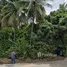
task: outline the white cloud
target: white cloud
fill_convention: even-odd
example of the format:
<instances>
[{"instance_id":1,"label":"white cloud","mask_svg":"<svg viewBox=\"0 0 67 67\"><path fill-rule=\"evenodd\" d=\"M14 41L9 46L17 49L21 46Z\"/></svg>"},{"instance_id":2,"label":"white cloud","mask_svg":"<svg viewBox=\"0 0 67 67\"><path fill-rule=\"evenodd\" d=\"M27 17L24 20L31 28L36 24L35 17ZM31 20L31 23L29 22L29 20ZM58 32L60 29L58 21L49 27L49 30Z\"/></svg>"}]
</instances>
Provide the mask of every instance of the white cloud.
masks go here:
<instances>
[{"instance_id":1,"label":"white cloud","mask_svg":"<svg viewBox=\"0 0 67 67\"><path fill-rule=\"evenodd\" d=\"M46 7L45 6L46 12L48 14L52 11L57 10L59 8L59 4L67 3L67 0L54 0L52 3L53 8L52 6L52 8Z\"/></svg>"}]
</instances>

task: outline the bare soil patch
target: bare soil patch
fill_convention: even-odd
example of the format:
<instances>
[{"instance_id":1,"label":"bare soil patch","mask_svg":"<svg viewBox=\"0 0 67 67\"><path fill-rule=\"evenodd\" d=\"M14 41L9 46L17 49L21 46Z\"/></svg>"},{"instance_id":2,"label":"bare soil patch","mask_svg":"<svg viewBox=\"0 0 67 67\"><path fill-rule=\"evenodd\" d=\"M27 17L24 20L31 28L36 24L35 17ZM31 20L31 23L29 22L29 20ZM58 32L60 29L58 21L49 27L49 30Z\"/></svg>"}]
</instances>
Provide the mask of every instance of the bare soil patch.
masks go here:
<instances>
[{"instance_id":1,"label":"bare soil patch","mask_svg":"<svg viewBox=\"0 0 67 67\"><path fill-rule=\"evenodd\" d=\"M59 57L46 57L42 59L33 59L27 58L26 60L21 58L22 59L16 59L16 63L36 63L40 62L40 63L44 62L55 61L60 60L64 60L65 58L66 57L62 57L58 56ZM0 64L11 64L11 59L4 58L0 58Z\"/></svg>"}]
</instances>

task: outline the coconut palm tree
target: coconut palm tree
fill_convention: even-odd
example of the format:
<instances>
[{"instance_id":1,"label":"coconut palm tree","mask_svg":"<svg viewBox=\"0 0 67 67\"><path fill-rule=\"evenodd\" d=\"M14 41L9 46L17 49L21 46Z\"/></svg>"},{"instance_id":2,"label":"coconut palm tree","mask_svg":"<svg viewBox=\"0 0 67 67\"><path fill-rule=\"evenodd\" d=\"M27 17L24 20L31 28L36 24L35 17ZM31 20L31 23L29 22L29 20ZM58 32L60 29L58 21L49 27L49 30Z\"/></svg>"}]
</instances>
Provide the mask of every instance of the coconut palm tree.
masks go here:
<instances>
[{"instance_id":1,"label":"coconut palm tree","mask_svg":"<svg viewBox=\"0 0 67 67\"><path fill-rule=\"evenodd\" d=\"M3 7L1 11L2 12L1 16L2 14L2 25L3 27L11 25L12 26L17 27L17 24L18 26L20 22L23 22L28 19L32 17L33 17L33 19L34 23L39 22L41 18L42 20L45 14L45 12L44 5L51 6L51 5L47 3L46 4L47 0L41 0L43 1L39 0L5 0L6 1L6 5ZM26 16L27 16L27 17L26 18ZM22 19L23 19L23 20L22 21ZM3 1L3 0L2 0L2 1Z\"/></svg>"},{"instance_id":2,"label":"coconut palm tree","mask_svg":"<svg viewBox=\"0 0 67 67\"><path fill-rule=\"evenodd\" d=\"M28 12L27 10L27 17L29 18L33 17L34 24L35 23L36 23L40 21L42 18L43 20L44 14L45 16L45 11L44 7L47 6L53 7L46 1L53 1L51 0L28 0L26 1L30 3L29 4L27 8Z\"/></svg>"},{"instance_id":3,"label":"coconut palm tree","mask_svg":"<svg viewBox=\"0 0 67 67\"><path fill-rule=\"evenodd\" d=\"M20 22L23 22L22 18L22 16L24 20L25 19L25 15L23 10L26 6L28 4L23 1L19 0L20 1L16 0L7 0L7 4L4 6L3 7L1 10L2 15L1 13L2 21L2 27L11 26L15 28L17 28L20 24Z\"/></svg>"},{"instance_id":4,"label":"coconut palm tree","mask_svg":"<svg viewBox=\"0 0 67 67\"><path fill-rule=\"evenodd\" d=\"M35 26L33 26L35 22L36 24L38 22L39 23L42 19L43 21L43 19L45 15L45 11L44 7L45 5L50 6L51 6L48 2L47 4L47 0L6 0L7 4L4 6L3 7L1 11L2 15L1 13L2 21L2 27L11 26L15 28L16 28L21 25L20 24L20 23L25 22L25 21L30 19L31 18L32 18L31 31L31 37L29 38L32 38L33 27ZM31 45L31 40L32 40L34 39L30 39L30 43ZM49 1L50 0L48 0L48 1Z\"/></svg>"},{"instance_id":5,"label":"coconut palm tree","mask_svg":"<svg viewBox=\"0 0 67 67\"><path fill-rule=\"evenodd\" d=\"M27 18L30 19L31 18L30 22L32 19L31 28L31 32L30 39L30 43L31 45L33 41L32 37L34 36L32 36L33 34L34 22L36 24L42 21L43 19L44 21L45 11L44 7L47 6L53 7L48 3L46 2L49 1L53 1L51 0L26 0L30 3L29 4L27 8L28 12L27 10Z\"/></svg>"}]
</instances>

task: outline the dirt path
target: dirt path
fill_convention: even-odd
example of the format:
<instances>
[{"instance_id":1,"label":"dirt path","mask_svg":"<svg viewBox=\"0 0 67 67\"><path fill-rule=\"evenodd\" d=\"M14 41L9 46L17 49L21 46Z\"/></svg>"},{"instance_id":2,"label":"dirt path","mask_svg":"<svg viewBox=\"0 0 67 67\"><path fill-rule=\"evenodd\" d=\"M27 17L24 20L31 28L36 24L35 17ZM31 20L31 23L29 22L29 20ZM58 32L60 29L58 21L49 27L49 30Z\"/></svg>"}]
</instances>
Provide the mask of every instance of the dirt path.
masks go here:
<instances>
[{"instance_id":1,"label":"dirt path","mask_svg":"<svg viewBox=\"0 0 67 67\"><path fill-rule=\"evenodd\" d=\"M9 64L5 65L7 64L0 65L0 67L67 67L67 57L65 60L57 61L46 62L40 63L28 63L16 64L13 65Z\"/></svg>"}]
</instances>

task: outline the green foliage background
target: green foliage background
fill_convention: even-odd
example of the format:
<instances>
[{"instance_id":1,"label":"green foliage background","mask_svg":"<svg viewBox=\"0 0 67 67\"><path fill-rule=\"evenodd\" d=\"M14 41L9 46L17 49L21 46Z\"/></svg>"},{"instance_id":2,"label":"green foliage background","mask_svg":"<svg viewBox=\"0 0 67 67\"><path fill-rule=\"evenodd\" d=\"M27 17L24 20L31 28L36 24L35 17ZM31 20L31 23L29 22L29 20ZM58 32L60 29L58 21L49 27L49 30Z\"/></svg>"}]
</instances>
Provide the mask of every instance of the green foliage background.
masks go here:
<instances>
[{"instance_id":1,"label":"green foliage background","mask_svg":"<svg viewBox=\"0 0 67 67\"><path fill-rule=\"evenodd\" d=\"M45 10L40 0L36 0L32 1L31 2L30 4L27 2L22 1L21 3L21 0L17 1L19 0L11 0L5 1L7 0L1 0L0 3L1 4L0 7L0 57L5 57L9 58L11 52L14 51L16 52L16 58L18 58L22 57L23 59L30 58L34 59L38 58L38 53L41 52L41 54L47 54L52 53L50 54L55 54L55 50L59 47L63 48L61 50L61 51L64 56L67 56L67 5L64 4L60 5L59 9L56 11L51 12L50 15L46 15ZM30 24L28 21L29 17L30 18L33 17L32 21ZM20 13L21 13L21 16L17 15ZM34 6L36 6L35 10L34 7ZM50 6L49 4L46 5ZM41 3L41 5L39 5L40 3ZM43 56L40 57L43 58ZM29 7L26 6L28 6L29 4ZM27 13L27 18L26 16ZM37 23L34 23L35 22Z\"/></svg>"}]
</instances>

